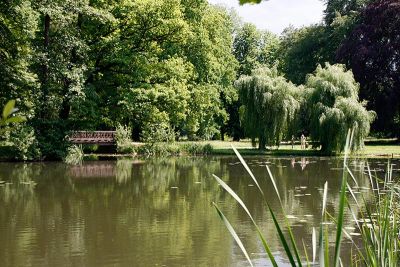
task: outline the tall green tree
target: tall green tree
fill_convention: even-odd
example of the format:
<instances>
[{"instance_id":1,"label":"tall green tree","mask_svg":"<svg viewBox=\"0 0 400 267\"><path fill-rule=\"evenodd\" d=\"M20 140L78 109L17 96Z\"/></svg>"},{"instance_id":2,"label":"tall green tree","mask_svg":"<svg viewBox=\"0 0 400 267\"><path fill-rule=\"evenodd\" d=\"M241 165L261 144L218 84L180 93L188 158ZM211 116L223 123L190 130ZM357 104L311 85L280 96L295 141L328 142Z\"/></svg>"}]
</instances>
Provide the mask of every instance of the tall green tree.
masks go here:
<instances>
[{"instance_id":1,"label":"tall green tree","mask_svg":"<svg viewBox=\"0 0 400 267\"><path fill-rule=\"evenodd\" d=\"M326 24L326 25L330 25L335 19L336 17L341 16L347 16L360 11L361 10L369 3L373 1L374 0L325 0L326 5L326 9L324 11L324 20Z\"/></svg>"},{"instance_id":2,"label":"tall green tree","mask_svg":"<svg viewBox=\"0 0 400 267\"><path fill-rule=\"evenodd\" d=\"M253 70L262 66L266 66L272 69L278 62L279 38L274 34L268 31L260 31L251 23L238 24L239 25L234 34L233 49L233 53L239 64L237 75L238 79L242 75L250 75ZM239 109L241 105L239 98L238 100L229 105L229 118L227 130L233 138L234 140L238 141L243 135L243 130L240 124L239 113Z\"/></svg>"},{"instance_id":3,"label":"tall green tree","mask_svg":"<svg viewBox=\"0 0 400 267\"><path fill-rule=\"evenodd\" d=\"M254 24L249 23L245 23L238 31L235 36L233 43L233 53L239 64L239 68L237 73L237 77L240 77L242 75L250 75L252 70L256 68L259 63L258 59L260 55L261 33Z\"/></svg>"},{"instance_id":4,"label":"tall green tree","mask_svg":"<svg viewBox=\"0 0 400 267\"><path fill-rule=\"evenodd\" d=\"M262 31L261 33L260 46L260 51L258 56L258 60L260 64L265 65L271 68L279 63L279 49L281 45L281 43L279 37L275 34L269 31Z\"/></svg>"},{"instance_id":5,"label":"tall green tree","mask_svg":"<svg viewBox=\"0 0 400 267\"><path fill-rule=\"evenodd\" d=\"M55 120L59 119L66 120L70 118L72 106L86 97L85 86L85 82L87 78L87 71L91 64L89 55L90 47L94 32L91 32L91 28L95 21L105 21L109 20L110 15L100 9L95 8L88 0L82 1L75 1L71 0L63 1L53 1L42 0L34 2L34 7L40 15L39 30L36 35L35 45L37 56L37 60L35 68L39 78L41 91L40 110L39 118L44 119Z\"/></svg>"},{"instance_id":6,"label":"tall green tree","mask_svg":"<svg viewBox=\"0 0 400 267\"><path fill-rule=\"evenodd\" d=\"M15 99L20 110L30 119L34 114L34 109L37 103L38 86L37 81L37 77L30 67L33 61L34 53L32 42L37 28L38 14L33 8L30 0L9 0L0 2L0 96L0 105L2 108L9 99Z\"/></svg>"},{"instance_id":7,"label":"tall green tree","mask_svg":"<svg viewBox=\"0 0 400 267\"><path fill-rule=\"evenodd\" d=\"M241 120L244 127L246 136L250 137L254 143L258 140L259 149L265 149L265 145L278 145L281 140L290 134L289 130L294 122L300 106L300 92L297 87L283 77L279 76L276 68L270 69L265 67L254 70L250 76L243 76L239 78L235 84L240 93L240 98L243 105L241 108Z\"/></svg>"},{"instance_id":8,"label":"tall green tree","mask_svg":"<svg viewBox=\"0 0 400 267\"><path fill-rule=\"evenodd\" d=\"M314 70L318 64L325 62L330 60L322 55L322 51L328 42L328 36L324 26L322 25L315 25L311 26L305 27L299 29L289 28L285 29L282 36L282 40L280 48L280 69L289 80L297 84L301 84L304 83L306 75Z\"/></svg>"},{"instance_id":9,"label":"tall green tree","mask_svg":"<svg viewBox=\"0 0 400 267\"><path fill-rule=\"evenodd\" d=\"M359 84L355 81L351 71L347 71L343 65L334 65L326 64L325 68L318 66L314 74L307 77L306 85L308 89L306 96L307 107L309 118L309 128L312 140L319 143L322 151L326 153L341 152L345 146L348 129L354 129L354 136L351 149L356 150L362 148L364 139L368 136L371 124L375 117L374 111L367 111L365 107L366 102L360 102L358 97L359 89Z\"/></svg>"},{"instance_id":10,"label":"tall green tree","mask_svg":"<svg viewBox=\"0 0 400 267\"><path fill-rule=\"evenodd\" d=\"M233 83L236 77L237 62L231 51L232 45L233 21L226 10L215 6L206 5L201 7L198 11L201 15L189 23L192 33L189 37L188 44L185 49L185 55L194 67L196 75L194 82L191 87L191 101L187 119L187 123L183 129L190 137L194 134L208 138L220 132L222 139L226 130L226 122L228 118L227 110L229 105L238 97L233 87Z\"/></svg>"}]
</instances>

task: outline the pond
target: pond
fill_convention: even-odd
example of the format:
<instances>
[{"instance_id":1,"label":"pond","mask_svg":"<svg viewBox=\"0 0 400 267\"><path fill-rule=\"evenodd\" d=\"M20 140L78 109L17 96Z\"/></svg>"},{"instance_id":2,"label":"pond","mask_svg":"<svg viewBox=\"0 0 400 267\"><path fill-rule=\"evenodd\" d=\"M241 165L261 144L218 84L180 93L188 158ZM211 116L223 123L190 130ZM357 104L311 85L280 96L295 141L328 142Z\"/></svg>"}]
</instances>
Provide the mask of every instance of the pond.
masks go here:
<instances>
[{"instance_id":1,"label":"pond","mask_svg":"<svg viewBox=\"0 0 400 267\"><path fill-rule=\"evenodd\" d=\"M115 161L88 161L79 166L72 166L57 162L41 163L0 163L0 266L247 266L245 259L217 214L211 202L216 202L231 222L248 250L255 266L269 266L266 255L247 216L230 195L225 192L211 176L215 174L220 177L241 196L263 231L281 266L288 266L271 219L253 182L235 157L179 157L173 158L140 160L136 159L126 159ZM265 164L269 165L276 179L286 213L293 226L294 235L301 247L303 239L310 256L312 227L318 227L321 219L322 189L326 180L329 185L327 210L334 214L337 207L343 160L331 158L285 158L247 157L246 160L253 171L273 208L278 212L278 220L283 221L283 215L279 212L279 203L266 171ZM368 177L365 173L366 160L350 160L358 185L356 191L368 198L372 196ZM369 164L383 177L387 159L369 160ZM346 216L345 223L350 231L354 224L350 216ZM391 160L396 176L398 176L399 160ZM345 242L342 255L345 260L350 252ZM334 231L329 232L334 237Z\"/></svg>"}]
</instances>

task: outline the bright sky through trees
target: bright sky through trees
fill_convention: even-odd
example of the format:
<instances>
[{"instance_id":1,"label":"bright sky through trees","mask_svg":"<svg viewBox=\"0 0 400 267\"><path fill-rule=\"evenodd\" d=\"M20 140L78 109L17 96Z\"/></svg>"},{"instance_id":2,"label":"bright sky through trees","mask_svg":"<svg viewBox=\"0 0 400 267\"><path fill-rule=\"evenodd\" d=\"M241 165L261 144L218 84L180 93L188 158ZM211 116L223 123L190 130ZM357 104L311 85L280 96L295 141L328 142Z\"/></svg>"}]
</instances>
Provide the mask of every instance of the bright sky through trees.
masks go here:
<instances>
[{"instance_id":1,"label":"bright sky through trees","mask_svg":"<svg viewBox=\"0 0 400 267\"><path fill-rule=\"evenodd\" d=\"M307 26L321 21L323 16L323 11L325 8L323 1L319 0L275 0L263 1L257 5L246 4L242 6L239 6L239 1L233 0L209 0L210 3L215 4L222 4L229 8L234 8L245 22L250 22L256 25L260 29L267 29L277 34L281 33L283 29L291 25L296 27Z\"/></svg>"}]
</instances>

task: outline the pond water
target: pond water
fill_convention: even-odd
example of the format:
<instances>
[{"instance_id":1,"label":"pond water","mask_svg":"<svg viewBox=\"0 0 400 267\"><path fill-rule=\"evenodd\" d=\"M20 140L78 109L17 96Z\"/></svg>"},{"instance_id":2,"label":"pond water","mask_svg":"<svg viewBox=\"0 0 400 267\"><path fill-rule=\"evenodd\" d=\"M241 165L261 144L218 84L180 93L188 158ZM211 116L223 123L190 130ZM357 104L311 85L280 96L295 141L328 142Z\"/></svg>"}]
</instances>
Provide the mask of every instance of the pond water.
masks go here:
<instances>
[{"instance_id":1,"label":"pond water","mask_svg":"<svg viewBox=\"0 0 400 267\"><path fill-rule=\"evenodd\" d=\"M211 202L216 202L231 222L248 250L255 266L270 266L267 257L247 216L230 195L225 192L212 177L212 173L219 176L241 196L263 231L281 266L288 266L271 219L253 182L235 157L180 157L173 158L145 160L129 159L114 161L85 162L80 166L72 166L61 163L0 163L0 266L247 266L245 259L217 214ZM328 199L328 211L335 213L338 202L342 160L329 158L283 158L249 157L245 159L258 179L272 208L277 211L279 221L283 221L283 216L279 211L279 203L266 171L265 164L269 165L274 176L283 201L284 208L292 223L295 237L301 247L303 239L310 256L312 227L318 227L321 219L322 189L326 180L329 184ZM368 199L372 196L368 177L365 173L366 160L350 160L359 187L354 189ZM369 160L369 164L383 177L387 160ZM399 173L399 160L392 160L395 178ZM351 252L346 241L342 255L345 260ZM345 223L349 228L355 225L350 216L346 216ZM332 228L329 233L333 239L335 233Z\"/></svg>"}]
</instances>

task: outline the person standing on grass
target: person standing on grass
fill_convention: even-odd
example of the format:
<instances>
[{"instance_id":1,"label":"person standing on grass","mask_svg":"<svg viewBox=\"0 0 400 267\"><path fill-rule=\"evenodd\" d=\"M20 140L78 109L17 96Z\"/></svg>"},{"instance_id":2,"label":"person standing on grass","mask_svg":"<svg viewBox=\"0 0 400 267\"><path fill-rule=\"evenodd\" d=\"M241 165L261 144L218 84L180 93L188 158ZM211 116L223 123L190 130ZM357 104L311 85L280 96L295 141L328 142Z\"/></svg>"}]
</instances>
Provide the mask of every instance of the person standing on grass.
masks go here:
<instances>
[{"instance_id":1,"label":"person standing on grass","mask_svg":"<svg viewBox=\"0 0 400 267\"><path fill-rule=\"evenodd\" d=\"M305 137L303 133L301 136L301 149L305 149Z\"/></svg>"},{"instance_id":2,"label":"person standing on grass","mask_svg":"<svg viewBox=\"0 0 400 267\"><path fill-rule=\"evenodd\" d=\"M294 149L294 141L295 139L293 134L291 140L292 149Z\"/></svg>"}]
</instances>

